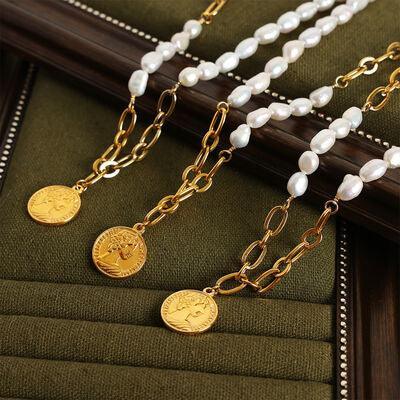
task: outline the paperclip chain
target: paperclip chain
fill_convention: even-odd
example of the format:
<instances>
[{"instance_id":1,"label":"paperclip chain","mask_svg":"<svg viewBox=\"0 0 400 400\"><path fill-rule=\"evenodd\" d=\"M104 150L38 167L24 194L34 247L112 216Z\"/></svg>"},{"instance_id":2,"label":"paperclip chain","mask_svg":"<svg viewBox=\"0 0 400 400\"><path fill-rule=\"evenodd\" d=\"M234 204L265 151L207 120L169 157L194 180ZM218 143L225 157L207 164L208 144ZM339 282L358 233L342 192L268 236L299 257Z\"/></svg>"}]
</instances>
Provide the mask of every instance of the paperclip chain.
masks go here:
<instances>
[{"instance_id":1,"label":"paperclip chain","mask_svg":"<svg viewBox=\"0 0 400 400\"><path fill-rule=\"evenodd\" d=\"M389 79L389 83L385 86L380 86L375 89L369 94L365 103L363 107L362 106L362 111L366 112L371 111L378 111L382 109L386 105L390 98L392 94L396 89L400 89L400 67L395 70L391 74Z\"/></svg>"},{"instance_id":2,"label":"paperclip chain","mask_svg":"<svg viewBox=\"0 0 400 400\"><path fill-rule=\"evenodd\" d=\"M289 197L286 202L282 205L277 206L270 210L264 222L264 233L262 238L250 244L241 257L241 268L236 272L225 275L217 280L214 286L205 288L204 292L211 295L230 295L238 292L249 286L261 294L273 289L290 270L293 263L297 261L307 253L318 246L322 240L322 232L330 217L338 211L338 203L337 199L329 201L325 204L325 209L314 226L303 233L299 243L285 256L278 259L271 268L263 272L254 279L249 278L248 273L258 267L263 261L267 253L267 243L281 232L285 225L288 217L288 210L293 199ZM275 228L270 227L272 219L276 214L280 214L280 219ZM222 285L231 280L236 286L229 288L223 288ZM249 261L249 255L257 250L258 254L254 261Z\"/></svg>"},{"instance_id":3,"label":"paperclip chain","mask_svg":"<svg viewBox=\"0 0 400 400\"><path fill-rule=\"evenodd\" d=\"M289 197L283 205L278 205L271 209L264 221L264 233L262 238L250 244L244 252L241 258L241 268L236 272L230 273L219 278L214 286L203 289L204 292L212 296L219 294L224 295L228 295L236 293L248 286L256 290L258 294L263 294L273 289L291 269L293 264L299 260L310 251L314 249L321 243L323 230L332 215L336 214L339 209L339 200L335 198L326 202L324 211L320 216L316 224L302 234L300 241L288 254L278 259L273 266L259 275L255 279L251 279L248 274L259 266L265 259L267 252L267 245L273 237L279 234L283 229L286 224L288 217L288 210L294 197ZM392 72L389 78L389 83L385 86L381 86L375 89L369 94L362 110L366 112L370 110L377 111L383 108L387 103L391 95L396 89L400 89L400 67ZM280 219L275 228L271 228L271 222L275 215L280 215ZM231 288L225 288L222 285L231 280ZM249 261L251 254L253 261Z\"/></svg>"},{"instance_id":4,"label":"paperclip chain","mask_svg":"<svg viewBox=\"0 0 400 400\"><path fill-rule=\"evenodd\" d=\"M97 182L104 177L109 178L114 176L118 173L111 168L116 162L115 160L118 156L123 148L127 143L129 137L136 125L137 115L134 106L135 98L132 97L127 107L123 111L120 117L117 127L117 131L114 137L113 143L102 153L100 157L95 160L92 165L92 173L85 178L77 181L73 187L77 191L81 194L87 190L87 188Z\"/></svg>"},{"instance_id":5,"label":"paperclip chain","mask_svg":"<svg viewBox=\"0 0 400 400\"><path fill-rule=\"evenodd\" d=\"M400 42L394 42L389 45L385 53L377 57L365 57L361 59L357 67L344 75L340 75L335 79L333 87L336 88L342 89L347 87L351 81L357 78L362 75L370 75L376 72L380 64L387 59L396 60L394 61L400 60Z\"/></svg>"},{"instance_id":6,"label":"paperclip chain","mask_svg":"<svg viewBox=\"0 0 400 400\"><path fill-rule=\"evenodd\" d=\"M226 119L229 109L228 103L220 102L214 115L207 132L202 139L202 147L193 164L189 165L184 171L182 175L182 183L175 194L168 195L161 199L156 206L147 213L142 222L134 224L133 228L140 233L144 233L147 227L154 226L163 220L166 216L174 213L179 207L182 202L190 198L196 193L202 193L207 191L211 186L215 175L224 163L229 162L232 157L233 147L220 151L218 159L209 172L203 172L203 169L209 155L214 151L218 144L221 131Z\"/></svg>"}]
</instances>

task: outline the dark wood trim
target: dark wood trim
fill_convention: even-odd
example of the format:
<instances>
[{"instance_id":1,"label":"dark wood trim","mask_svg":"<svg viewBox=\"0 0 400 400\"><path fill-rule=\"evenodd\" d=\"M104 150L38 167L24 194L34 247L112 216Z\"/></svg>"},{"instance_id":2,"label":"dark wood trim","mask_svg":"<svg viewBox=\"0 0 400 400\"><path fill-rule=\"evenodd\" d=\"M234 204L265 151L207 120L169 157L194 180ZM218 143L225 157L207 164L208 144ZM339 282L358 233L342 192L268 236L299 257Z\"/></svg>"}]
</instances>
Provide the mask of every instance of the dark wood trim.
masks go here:
<instances>
[{"instance_id":1,"label":"dark wood trim","mask_svg":"<svg viewBox=\"0 0 400 400\"><path fill-rule=\"evenodd\" d=\"M392 400L400 398L400 297L400 253L397 245L361 227L339 220L337 238L337 316L336 320L337 334L337 364L337 399L360 400ZM342 358L343 336L346 341L346 359ZM347 398L341 396L341 392L346 387L348 391ZM347 380L347 387L342 386L342 380ZM346 307L346 312L341 308L342 304ZM343 370L348 374L342 375Z\"/></svg>"},{"instance_id":2,"label":"dark wood trim","mask_svg":"<svg viewBox=\"0 0 400 400\"><path fill-rule=\"evenodd\" d=\"M32 84L34 77L34 67L27 62L20 59L10 61L10 65L6 72L5 68L1 64L0 79L1 94L0 97L0 193L1 193L7 173L12 155L16 145L21 125L25 112L25 105L29 98ZM2 64L4 61L4 57L2 57Z\"/></svg>"},{"instance_id":3,"label":"dark wood trim","mask_svg":"<svg viewBox=\"0 0 400 400\"><path fill-rule=\"evenodd\" d=\"M154 48L154 44L120 28L61 1L9 0L0 0L2 30L1 43L16 50L25 56L55 68L93 86L98 89L126 102L128 96L126 84L131 71L138 68L141 56L146 52ZM245 150L237 152L235 160L266 179L284 186L288 177L297 169L297 159L300 153L308 148L308 143L318 130L326 126L327 122L312 115L306 118L291 118L283 122L273 121L265 127L257 130L251 143ZM400 170L390 170L382 180L366 185L362 196L354 201L342 204L341 215L354 222L387 236L393 240L400 240L399 216L400 192ZM319 205L332 196L345 173L357 173L361 164L374 157L382 157L384 148L356 135L352 135L342 141L338 142L330 153L321 158L321 171L310 179L310 190L307 198ZM202 82L194 88L181 90L179 94L180 101L170 121L188 133L190 138L197 140L205 130L214 111L218 99L223 99L237 84L232 78L222 76L209 82ZM192 65L192 61L184 57L176 57L170 62L164 64L158 73L151 76L147 94L138 100L138 107L147 112L153 112L159 93L174 83L180 70L185 66ZM264 94L255 97L243 109L231 111L225 133L244 121L246 112L274 101L272 96ZM221 145L226 144L227 133Z\"/></svg>"}]
</instances>

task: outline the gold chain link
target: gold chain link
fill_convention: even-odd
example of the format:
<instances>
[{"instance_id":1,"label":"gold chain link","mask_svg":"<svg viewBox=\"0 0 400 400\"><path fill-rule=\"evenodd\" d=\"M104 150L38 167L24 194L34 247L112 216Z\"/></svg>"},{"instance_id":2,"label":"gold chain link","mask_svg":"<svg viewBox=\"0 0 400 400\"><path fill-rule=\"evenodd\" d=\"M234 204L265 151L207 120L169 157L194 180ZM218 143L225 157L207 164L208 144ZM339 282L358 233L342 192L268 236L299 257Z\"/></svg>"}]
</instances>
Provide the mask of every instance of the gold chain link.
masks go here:
<instances>
[{"instance_id":1,"label":"gold chain link","mask_svg":"<svg viewBox=\"0 0 400 400\"><path fill-rule=\"evenodd\" d=\"M391 74L389 79L389 83L385 86L380 86L376 88L368 95L367 99L362 108L362 112L374 111L378 111L382 109L386 105L390 98L392 94L395 90L400 89L400 67L395 70Z\"/></svg>"},{"instance_id":2,"label":"gold chain link","mask_svg":"<svg viewBox=\"0 0 400 400\"><path fill-rule=\"evenodd\" d=\"M137 116L134 106L135 98L132 96L128 105L122 112L117 125L117 131L114 137L113 142L92 164L92 171L86 178L78 180L73 187L76 190L80 193L86 191L88 187L92 185L104 177L110 177L114 176L118 173L112 168L116 163L115 159L117 158L123 148L127 143L129 137L135 128Z\"/></svg>"},{"instance_id":3,"label":"gold chain link","mask_svg":"<svg viewBox=\"0 0 400 400\"><path fill-rule=\"evenodd\" d=\"M226 3L229 0L214 0L206 9L205 11L201 13L201 15L198 21L202 24L207 24L207 25L211 23L214 16L216 16L218 13Z\"/></svg>"},{"instance_id":4,"label":"gold chain link","mask_svg":"<svg viewBox=\"0 0 400 400\"><path fill-rule=\"evenodd\" d=\"M264 233L262 238L251 243L242 254L241 261L242 265L238 272L231 273L224 276L217 280L216 284L212 287L204 289L206 292L213 295L217 294L228 295L233 294L249 286L257 290L261 288L257 281L253 281L248 277L247 273L252 270L256 269L265 259L268 249L267 245L271 239L279 234L285 227L288 217L288 211L294 197L290 197L281 205L276 206L269 211L264 221ZM230 288L225 288L221 286L229 281L235 285ZM276 268L276 274L281 271ZM273 223L274 219L277 221ZM269 275L273 273L271 271Z\"/></svg>"},{"instance_id":5,"label":"gold chain link","mask_svg":"<svg viewBox=\"0 0 400 400\"><path fill-rule=\"evenodd\" d=\"M223 150L219 154L218 159L212 167L209 172L202 172L208 157L216 147L218 143L221 131L229 111L229 104L222 102L217 105L217 109L211 122L208 130L202 140L202 147L193 164L189 165L184 171L182 175L182 183L175 194L168 195L161 199L156 206L147 213L142 222L134 224L134 229L143 234L147 227L155 225L162 221L166 216L174 213L179 207L182 202L190 198L196 193L202 193L208 190L211 186L215 175L224 163L229 162L235 149L233 147Z\"/></svg>"},{"instance_id":6,"label":"gold chain link","mask_svg":"<svg viewBox=\"0 0 400 400\"><path fill-rule=\"evenodd\" d=\"M163 91L160 95L157 106L157 113L153 121L145 130L141 136L138 143L133 146L131 152L118 159L122 149L127 145L128 138L134 129L136 123L137 115L134 106L135 97L132 97L127 107L122 113L119 120L113 142L100 157L95 160L92 165L92 171L86 178L78 180L72 188L81 194L87 190L87 188L103 178L111 178L117 175L121 169L126 167L145 158L151 148L156 144L160 137L162 132L162 128L168 118L174 110L177 101L176 92L180 85L179 82L170 89ZM222 8L226 4L227 0L213 0L199 18L200 23L209 24ZM203 157L205 163L206 155L200 155L200 164ZM218 142L216 139L214 148Z\"/></svg>"},{"instance_id":7,"label":"gold chain link","mask_svg":"<svg viewBox=\"0 0 400 400\"><path fill-rule=\"evenodd\" d=\"M205 288L204 291L213 296L217 294L226 295L230 295L238 292L249 286L255 290L261 295L273 289L290 270L293 264L310 251L317 247L322 242L322 232L330 218L333 215L338 211L338 200L334 199L326 202L324 211L314 226L303 233L298 244L285 256L278 259L271 268L263 272L254 279L250 279L248 273L259 266L265 258L267 251L267 244L271 238L279 234L283 229L286 223L288 215L288 210L293 199L292 196L282 205L277 206L270 210L264 222L264 233L263 238L250 244L244 252L241 258L241 267L239 271L225 275L218 279L214 286ZM271 222L274 216L280 214L280 218L275 228L271 227ZM249 260L250 254L255 253L257 249L258 253L253 257L254 261ZM222 285L231 280L230 288L223 287Z\"/></svg>"},{"instance_id":8,"label":"gold chain link","mask_svg":"<svg viewBox=\"0 0 400 400\"><path fill-rule=\"evenodd\" d=\"M369 75L375 73L382 62L388 59L393 60L400 60L400 42L392 42L388 47L385 53L377 57L365 57L361 59L357 67L344 75L339 75L335 80L333 86L335 88L343 89L347 87L351 81L357 78L362 75Z\"/></svg>"}]
</instances>

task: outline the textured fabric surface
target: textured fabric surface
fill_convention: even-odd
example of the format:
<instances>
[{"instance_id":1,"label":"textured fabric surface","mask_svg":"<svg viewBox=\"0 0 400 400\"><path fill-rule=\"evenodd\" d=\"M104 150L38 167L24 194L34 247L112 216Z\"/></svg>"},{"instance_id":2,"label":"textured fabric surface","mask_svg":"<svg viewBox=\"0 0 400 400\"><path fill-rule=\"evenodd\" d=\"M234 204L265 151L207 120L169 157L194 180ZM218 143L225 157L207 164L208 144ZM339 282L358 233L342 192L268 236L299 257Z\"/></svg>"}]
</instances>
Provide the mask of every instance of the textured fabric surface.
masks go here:
<instances>
[{"instance_id":1,"label":"textured fabric surface","mask_svg":"<svg viewBox=\"0 0 400 400\"><path fill-rule=\"evenodd\" d=\"M26 203L31 193L47 184L71 184L88 173L92 161L110 142L120 108L49 73L40 71L38 75L0 200L1 247L0 252L0 396L16 398L61 399L98 399L100 395L112 399L224 398L242 399L244 395L266 396L270 399L331 399L333 395L333 306L335 239L334 222L328 228L323 243L315 253L308 256L265 298L256 297L247 291L240 296L219 298L220 317L213 331L200 337L185 337L170 332L163 327L159 314L160 304L171 291L183 288L202 288L211 284L220 276L238 268L238 258L246 246L260 236L263 215L272 206L283 201L287 193L270 186L265 181L228 166L220 172L212 188L205 194L196 196L184 204L178 212L145 234L150 255L147 264L136 277L124 280L111 280L98 273L91 263L91 246L98 234L112 225L133 225L163 196L176 190L182 169L195 158L198 149L179 138L175 129L167 125L160 141L144 161L123 171L117 178L101 182L84 194L81 212L77 219L64 227L52 228L42 226L31 221L26 212ZM300 201L294 208L285 233L272 244L266 266L294 246L304 229L316 220L318 212ZM139 115L136 137L149 120Z\"/></svg>"},{"instance_id":2,"label":"textured fabric surface","mask_svg":"<svg viewBox=\"0 0 400 400\"><path fill-rule=\"evenodd\" d=\"M376 56L382 54L390 42L399 41L400 23L400 1L380 0L371 4L348 23L337 27L334 32L323 38L318 46L306 50L301 59L291 65L286 73L281 77L272 81L270 88L289 98L306 97L313 90L321 86L333 83L336 76L346 73L355 67L360 59L366 56ZM286 0L282 1L270 0L230 0L211 25L205 28L201 36L192 41L188 52L198 56L203 59L213 61L225 51L232 51L240 40L252 35L259 26L276 21L278 17L287 11L293 10L304 1L300 0ZM173 1L157 0L112 0L87 0L85 3L162 40L169 40L172 34L179 31L186 20L197 17L209 5L209 0L177 0ZM373 88L386 84L389 75L400 63L391 61L383 64L378 73L357 79L346 90L337 90L330 104L322 110L334 117L340 116L348 107L363 104L368 94ZM366 117L361 129L392 144L399 144L400 114L394 111L400 109L400 95L395 95L386 107L378 113L369 113ZM280 55L283 44L288 40L296 39L301 31L315 23L317 16L310 21L302 24L292 33L283 35L272 45L260 46L256 54L249 59L241 62L237 71L244 79L264 70L266 61L275 56ZM328 11L317 15L328 15Z\"/></svg>"}]
</instances>

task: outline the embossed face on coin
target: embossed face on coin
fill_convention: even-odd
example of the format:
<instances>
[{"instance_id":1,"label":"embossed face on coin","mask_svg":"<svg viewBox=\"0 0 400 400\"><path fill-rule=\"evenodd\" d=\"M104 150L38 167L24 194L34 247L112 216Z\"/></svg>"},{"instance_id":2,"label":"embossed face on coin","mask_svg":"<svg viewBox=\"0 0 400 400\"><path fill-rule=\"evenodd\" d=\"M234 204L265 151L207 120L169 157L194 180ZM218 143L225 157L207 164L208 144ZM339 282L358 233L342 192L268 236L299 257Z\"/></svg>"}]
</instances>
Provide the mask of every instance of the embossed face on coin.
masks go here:
<instances>
[{"instance_id":1,"label":"embossed face on coin","mask_svg":"<svg viewBox=\"0 0 400 400\"><path fill-rule=\"evenodd\" d=\"M168 328L179 333L188 334L196 334L204 332L210 329L215 322L218 314L218 307L214 299L209 295L201 291L193 290L184 290L174 293L166 298L161 307L161 315L164 322Z\"/></svg>"},{"instance_id":2,"label":"embossed face on coin","mask_svg":"<svg viewBox=\"0 0 400 400\"><path fill-rule=\"evenodd\" d=\"M36 222L47 225L64 225L73 219L79 211L81 204L80 196L77 191L70 187L59 185L53 185L41 189L34 193L29 200L27 208L29 214Z\"/></svg>"},{"instance_id":3,"label":"embossed face on coin","mask_svg":"<svg viewBox=\"0 0 400 400\"><path fill-rule=\"evenodd\" d=\"M103 232L95 241L92 251L92 255L93 261L97 268L104 274L113 278L123 278L128 277L138 272L145 263L147 255L147 249L143 237L134 229L127 227L113 227Z\"/></svg>"}]
</instances>

